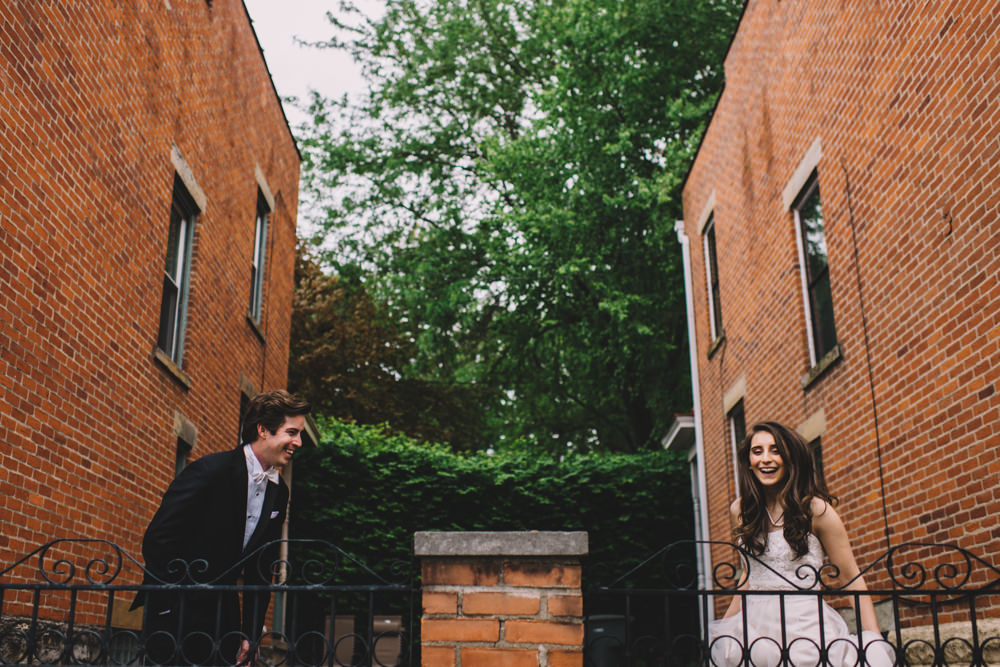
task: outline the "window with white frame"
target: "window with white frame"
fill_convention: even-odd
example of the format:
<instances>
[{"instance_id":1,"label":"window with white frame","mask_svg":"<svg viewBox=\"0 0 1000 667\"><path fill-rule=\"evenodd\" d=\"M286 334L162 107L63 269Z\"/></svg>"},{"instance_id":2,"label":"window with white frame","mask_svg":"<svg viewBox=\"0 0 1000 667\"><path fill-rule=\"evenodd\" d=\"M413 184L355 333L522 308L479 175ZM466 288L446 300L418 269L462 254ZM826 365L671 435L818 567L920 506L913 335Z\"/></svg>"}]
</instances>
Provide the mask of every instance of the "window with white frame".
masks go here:
<instances>
[{"instance_id":1,"label":"window with white frame","mask_svg":"<svg viewBox=\"0 0 1000 667\"><path fill-rule=\"evenodd\" d=\"M175 176L168 234L167 250L165 259L158 339L158 347L178 366L182 366L184 336L190 276L191 253L195 222L199 209L179 177Z\"/></svg>"},{"instance_id":2,"label":"window with white frame","mask_svg":"<svg viewBox=\"0 0 1000 667\"><path fill-rule=\"evenodd\" d=\"M258 190L256 214L254 249L251 271L251 288L249 308L249 313L253 320L259 323L261 319L264 267L268 222L270 210L264 195Z\"/></svg>"},{"instance_id":3,"label":"window with white frame","mask_svg":"<svg viewBox=\"0 0 1000 667\"><path fill-rule=\"evenodd\" d=\"M742 398L736 404L727 414L728 429L730 442L731 454L733 463L735 492L736 497L740 497L739 480L739 473L738 450L740 445L746 436L746 429L744 407Z\"/></svg>"},{"instance_id":4,"label":"window with white frame","mask_svg":"<svg viewBox=\"0 0 1000 667\"><path fill-rule=\"evenodd\" d=\"M814 170L792 205L797 238L800 270L809 341L810 361L813 367L837 346L837 341L831 292L824 224L817 174Z\"/></svg>"},{"instance_id":5,"label":"window with white frame","mask_svg":"<svg viewBox=\"0 0 1000 667\"><path fill-rule=\"evenodd\" d=\"M723 332L718 265L716 247L716 240L714 214L711 214L703 229L703 240L709 309L710 330L713 341L719 338Z\"/></svg>"}]
</instances>

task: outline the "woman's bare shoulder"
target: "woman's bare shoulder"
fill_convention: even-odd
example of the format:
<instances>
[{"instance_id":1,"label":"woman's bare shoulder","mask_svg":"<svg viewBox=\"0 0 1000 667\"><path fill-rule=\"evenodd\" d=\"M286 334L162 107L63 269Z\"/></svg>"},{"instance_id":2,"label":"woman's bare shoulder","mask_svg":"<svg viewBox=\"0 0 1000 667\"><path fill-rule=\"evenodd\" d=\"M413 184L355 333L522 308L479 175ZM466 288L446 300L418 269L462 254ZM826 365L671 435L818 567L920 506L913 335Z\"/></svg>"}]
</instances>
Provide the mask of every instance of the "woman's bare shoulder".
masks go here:
<instances>
[{"instance_id":1,"label":"woman's bare shoulder","mask_svg":"<svg viewBox=\"0 0 1000 667\"><path fill-rule=\"evenodd\" d=\"M842 520L832 504L825 500L814 496L810 501L810 510L814 532L820 532L825 528L842 525Z\"/></svg>"}]
</instances>

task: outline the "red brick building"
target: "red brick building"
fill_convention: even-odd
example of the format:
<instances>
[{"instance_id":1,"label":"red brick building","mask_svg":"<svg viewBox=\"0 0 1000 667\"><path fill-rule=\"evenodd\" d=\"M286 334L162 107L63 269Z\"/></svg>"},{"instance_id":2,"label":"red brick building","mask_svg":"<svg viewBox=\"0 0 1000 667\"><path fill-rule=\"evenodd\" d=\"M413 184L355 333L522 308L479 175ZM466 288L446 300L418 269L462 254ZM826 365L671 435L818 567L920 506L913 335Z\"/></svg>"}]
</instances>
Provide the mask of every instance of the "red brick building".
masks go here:
<instances>
[{"instance_id":1,"label":"red brick building","mask_svg":"<svg viewBox=\"0 0 1000 667\"><path fill-rule=\"evenodd\" d=\"M237 445L241 397L286 385L300 157L241 0L141 0L119 3L16 0L0 4L0 71L4 92L0 108L0 494L0 564L54 538L87 537L110 539L137 556L140 538L175 470L184 460Z\"/></svg>"},{"instance_id":2,"label":"red brick building","mask_svg":"<svg viewBox=\"0 0 1000 667\"><path fill-rule=\"evenodd\" d=\"M1000 392L1000 10L996 3L965 0L951 3L899 2L885 3L749 0L725 61L726 85L685 184L679 235L689 259L689 285L701 497L702 529L714 540L731 536L727 507L735 499L734 436L757 420L776 419L797 428L817 449L829 487L837 496L859 563L864 567L892 546L912 541L954 543L994 563L1000 544Z\"/></svg>"}]
</instances>

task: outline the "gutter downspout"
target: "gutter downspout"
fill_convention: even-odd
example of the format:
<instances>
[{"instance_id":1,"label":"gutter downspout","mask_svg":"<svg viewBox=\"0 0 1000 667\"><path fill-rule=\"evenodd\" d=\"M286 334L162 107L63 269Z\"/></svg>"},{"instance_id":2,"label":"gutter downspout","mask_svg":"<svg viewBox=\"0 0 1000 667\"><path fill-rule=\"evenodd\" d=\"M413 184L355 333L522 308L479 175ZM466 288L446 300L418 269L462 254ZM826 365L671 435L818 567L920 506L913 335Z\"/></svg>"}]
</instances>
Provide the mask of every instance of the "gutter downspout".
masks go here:
<instances>
[{"instance_id":1,"label":"gutter downspout","mask_svg":"<svg viewBox=\"0 0 1000 667\"><path fill-rule=\"evenodd\" d=\"M674 228L682 250L691 379L692 384L696 458L697 492L693 491L693 500L702 543L697 551L699 586L703 591L709 589L708 574L711 563L711 554L708 542L710 538L708 516L706 485L705 459L697 352L690 251L690 241L685 233L683 220L677 220ZM714 620L714 607L710 598L706 598L708 620Z\"/></svg>"}]
</instances>

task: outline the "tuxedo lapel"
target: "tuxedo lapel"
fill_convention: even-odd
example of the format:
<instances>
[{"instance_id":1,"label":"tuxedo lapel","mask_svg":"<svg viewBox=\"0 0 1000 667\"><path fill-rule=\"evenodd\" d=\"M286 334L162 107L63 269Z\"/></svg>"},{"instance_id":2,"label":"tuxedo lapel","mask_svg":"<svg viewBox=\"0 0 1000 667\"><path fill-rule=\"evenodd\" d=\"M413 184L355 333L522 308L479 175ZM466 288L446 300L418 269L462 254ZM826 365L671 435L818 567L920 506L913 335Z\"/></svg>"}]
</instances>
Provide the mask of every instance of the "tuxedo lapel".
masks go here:
<instances>
[{"instance_id":1,"label":"tuxedo lapel","mask_svg":"<svg viewBox=\"0 0 1000 667\"><path fill-rule=\"evenodd\" d=\"M242 553L243 549L242 543L245 530L247 515L248 475L246 458L242 445L234 451L238 462L234 462L232 482L234 494L239 496L232 499L231 520L234 526L239 526L238 534L235 538L237 542L233 545L236 554Z\"/></svg>"}]
</instances>

